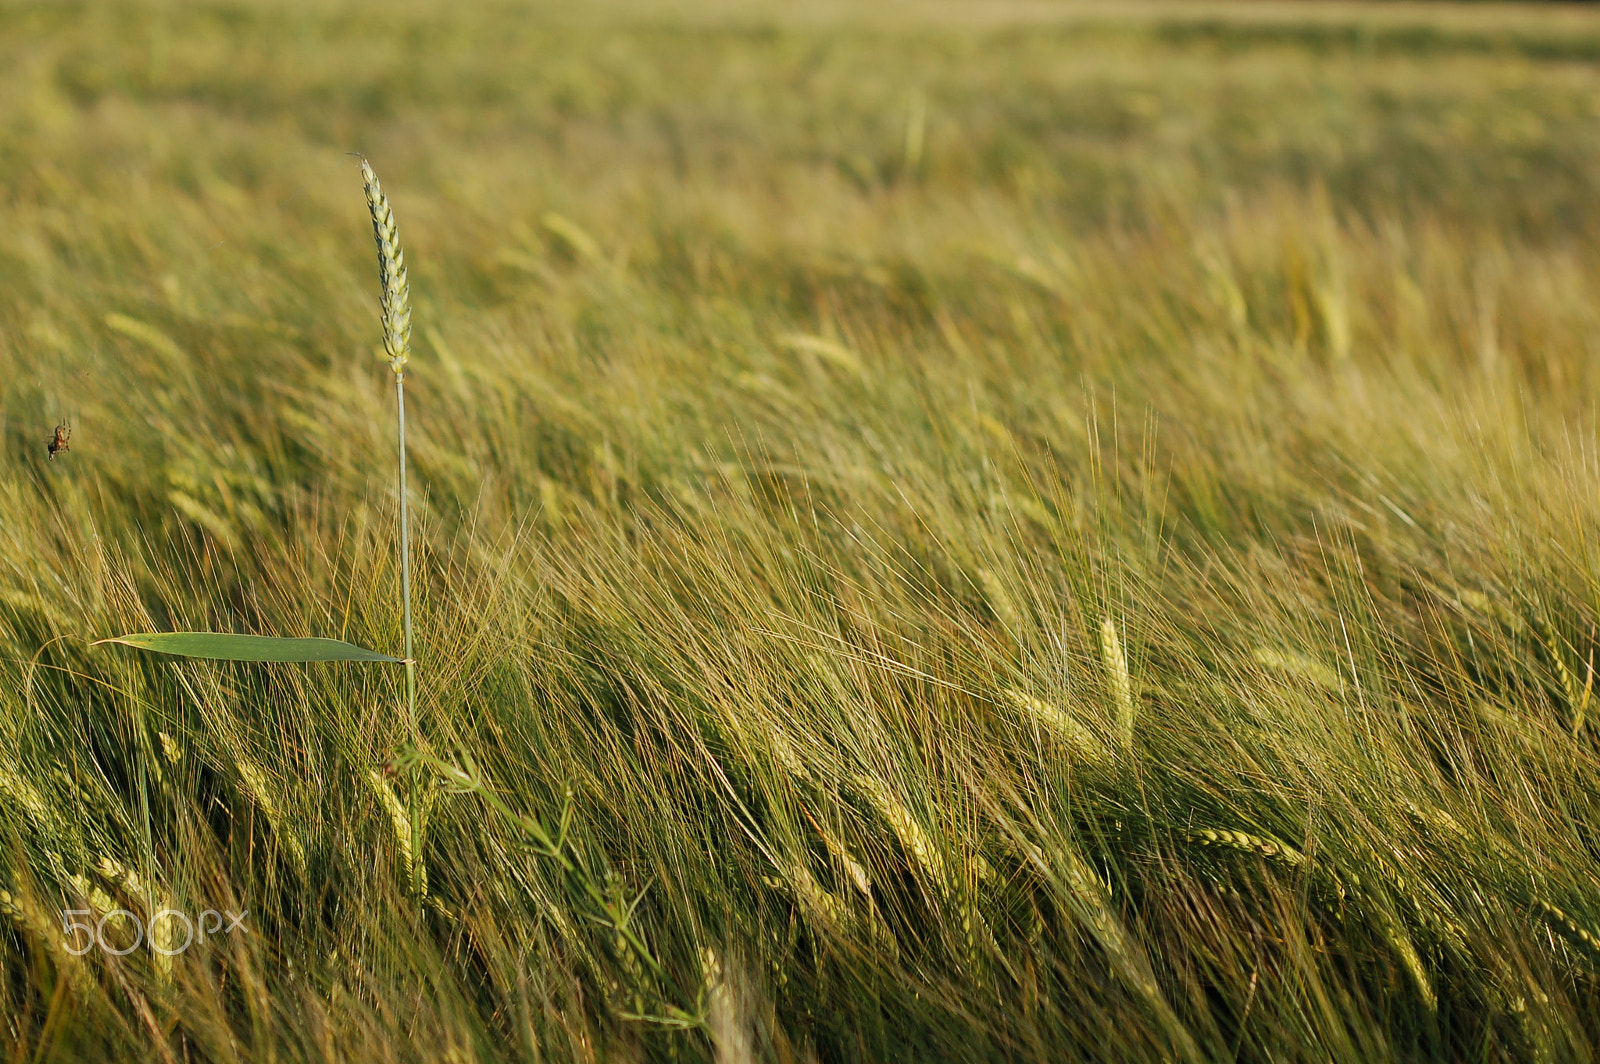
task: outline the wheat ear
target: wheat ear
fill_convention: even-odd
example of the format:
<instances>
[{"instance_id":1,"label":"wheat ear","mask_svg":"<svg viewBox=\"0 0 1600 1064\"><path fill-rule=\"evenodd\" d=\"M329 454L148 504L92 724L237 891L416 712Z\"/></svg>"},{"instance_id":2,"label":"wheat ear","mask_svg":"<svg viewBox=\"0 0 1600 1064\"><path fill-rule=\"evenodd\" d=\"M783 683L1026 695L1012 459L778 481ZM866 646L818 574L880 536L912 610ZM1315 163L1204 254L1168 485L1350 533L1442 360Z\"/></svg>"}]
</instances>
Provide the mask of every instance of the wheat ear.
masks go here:
<instances>
[{"instance_id":1,"label":"wheat ear","mask_svg":"<svg viewBox=\"0 0 1600 1064\"><path fill-rule=\"evenodd\" d=\"M402 374L410 354L411 318L408 279L404 253L391 207L370 164L362 156L361 169L377 247L382 291L380 299L384 332L384 344L391 368L397 375Z\"/></svg>"},{"instance_id":2,"label":"wheat ear","mask_svg":"<svg viewBox=\"0 0 1600 1064\"><path fill-rule=\"evenodd\" d=\"M857 787L876 811L889 825L902 846L945 900L955 906L960 918L960 927L969 956L978 958L980 942L990 944L994 941L973 900L975 882L992 877L993 871L981 855L977 855L960 870L952 869L934 842L911 811L899 801L886 785L870 775L862 775L856 778Z\"/></svg>"},{"instance_id":3,"label":"wheat ear","mask_svg":"<svg viewBox=\"0 0 1600 1064\"><path fill-rule=\"evenodd\" d=\"M1200 829L1188 832L1189 840L1203 847L1225 847L1246 852L1252 852L1291 866L1297 866L1303 863L1305 857L1293 848L1273 838L1224 829Z\"/></svg>"},{"instance_id":4,"label":"wheat ear","mask_svg":"<svg viewBox=\"0 0 1600 1064\"><path fill-rule=\"evenodd\" d=\"M868 774L856 778L857 787L883 819L888 823L903 847L927 876L942 892L948 891L951 881L943 858L930 836L924 830L910 810L900 802L883 783Z\"/></svg>"},{"instance_id":5,"label":"wheat ear","mask_svg":"<svg viewBox=\"0 0 1600 1064\"><path fill-rule=\"evenodd\" d=\"M1125 753L1132 753L1135 718L1135 708L1131 679L1125 654L1114 622L1108 614L1103 620L1101 631L1101 646L1103 662L1116 706L1118 739Z\"/></svg>"},{"instance_id":6,"label":"wheat ear","mask_svg":"<svg viewBox=\"0 0 1600 1064\"><path fill-rule=\"evenodd\" d=\"M1006 688L1003 693L1010 702L1051 737L1057 740L1088 762L1099 763L1106 761L1110 755L1102 743L1081 723L1065 710L1016 688Z\"/></svg>"},{"instance_id":7,"label":"wheat ear","mask_svg":"<svg viewBox=\"0 0 1600 1064\"><path fill-rule=\"evenodd\" d=\"M292 826L282 813L268 776L261 766L247 759L241 758L236 760L236 766L247 794L266 817L274 832L291 857L296 868L303 874L306 869L306 853Z\"/></svg>"},{"instance_id":8,"label":"wheat ear","mask_svg":"<svg viewBox=\"0 0 1600 1064\"><path fill-rule=\"evenodd\" d=\"M8 890L0 889L0 917L11 921L18 926L24 926L24 913L20 903Z\"/></svg>"},{"instance_id":9,"label":"wheat ear","mask_svg":"<svg viewBox=\"0 0 1600 1064\"><path fill-rule=\"evenodd\" d=\"M1559 908L1540 898L1535 898L1535 904L1544 916L1561 931L1585 945L1594 957L1600 958L1600 936L1579 925L1573 918Z\"/></svg>"}]
</instances>

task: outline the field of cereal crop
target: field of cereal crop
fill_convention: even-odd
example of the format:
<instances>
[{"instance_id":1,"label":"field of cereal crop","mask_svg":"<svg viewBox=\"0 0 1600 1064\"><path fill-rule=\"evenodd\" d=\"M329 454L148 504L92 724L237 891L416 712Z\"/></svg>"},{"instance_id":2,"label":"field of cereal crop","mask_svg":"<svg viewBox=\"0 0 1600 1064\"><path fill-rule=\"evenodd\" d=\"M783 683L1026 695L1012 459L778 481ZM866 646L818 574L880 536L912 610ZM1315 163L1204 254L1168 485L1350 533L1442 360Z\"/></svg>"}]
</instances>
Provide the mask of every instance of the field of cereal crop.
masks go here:
<instances>
[{"instance_id":1,"label":"field of cereal crop","mask_svg":"<svg viewBox=\"0 0 1600 1064\"><path fill-rule=\"evenodd\" d=\"M0 0L0 1060L43 1061L1582 1061L1600 1056L1600 117L1600 11L1577 6L1047 0L535 3ZM374 237L356 151L380 176L407 259L412 332L406 387L415 710L394 664L252 664L163 657L95 639L184 629L335 639L402 654L394 376L384 361Z\"/></svg>"}]
</instances>

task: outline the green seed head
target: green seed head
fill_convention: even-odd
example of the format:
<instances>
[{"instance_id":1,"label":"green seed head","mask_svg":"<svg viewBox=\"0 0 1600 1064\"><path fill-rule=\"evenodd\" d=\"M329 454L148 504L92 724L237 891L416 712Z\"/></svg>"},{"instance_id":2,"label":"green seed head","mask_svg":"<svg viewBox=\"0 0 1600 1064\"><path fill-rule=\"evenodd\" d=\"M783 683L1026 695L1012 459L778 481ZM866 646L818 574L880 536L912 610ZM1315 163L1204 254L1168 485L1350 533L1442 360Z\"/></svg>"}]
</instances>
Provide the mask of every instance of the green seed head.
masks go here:
<instances>
[{"instance_id":1,"label":"green seed head","mask_svg":"<svg viewBox=\"0 0 1600 1064\"><path fill-rule=\"evenodd\" d=\"M409 355L411 328L411 314L406 266L392 210L376 176L366 159L361 157L361 168L378 250L381 290L381 304L385 351L391 368L397 374L402 374Z\"/></svg>"}]
</instances>

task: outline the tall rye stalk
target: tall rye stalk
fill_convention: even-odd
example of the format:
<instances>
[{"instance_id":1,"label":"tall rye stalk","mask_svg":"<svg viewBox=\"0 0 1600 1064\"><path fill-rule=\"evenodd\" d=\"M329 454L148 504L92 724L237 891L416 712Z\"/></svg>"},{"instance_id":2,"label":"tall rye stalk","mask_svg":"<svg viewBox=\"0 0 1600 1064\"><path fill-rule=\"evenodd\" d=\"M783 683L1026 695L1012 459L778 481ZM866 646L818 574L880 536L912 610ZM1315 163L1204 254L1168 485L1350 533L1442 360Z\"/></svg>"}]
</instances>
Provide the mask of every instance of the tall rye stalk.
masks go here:
<instances>
[{"instance_id":1,"label":"tall rye stalk","mask_svg":"<svg viewBox=\"0 0 1600 1064\"><path fill-rule=\"evenodd\" d=\"M372 168L363 155L361 169L378 252L384 348L395 379L398 417L398 463L401 595L402 601L407 724L413 744L419 740L415 703L416 685L411 614L405 431L404 370L410 354L411 313L407 272L397 227L390 205ZM423 821L421 814L418 775L411 773L408 798L412 884L420 895L426 892L425 870L422 863Z\"/></svg>"}]
</instances>

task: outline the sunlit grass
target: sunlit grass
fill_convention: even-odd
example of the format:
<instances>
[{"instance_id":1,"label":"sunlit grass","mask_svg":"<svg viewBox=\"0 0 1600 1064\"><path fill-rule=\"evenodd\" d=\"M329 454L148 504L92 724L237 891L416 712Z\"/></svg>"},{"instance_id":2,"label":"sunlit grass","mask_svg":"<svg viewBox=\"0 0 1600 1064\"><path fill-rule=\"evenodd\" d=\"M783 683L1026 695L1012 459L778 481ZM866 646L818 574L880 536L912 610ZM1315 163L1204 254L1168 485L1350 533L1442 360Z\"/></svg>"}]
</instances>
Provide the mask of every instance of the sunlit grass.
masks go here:
<instances>
[{"instance_id":1,"label":"sunlit grass","mask_svg":"<svg viewBox=\"0 0 1600 1064\"><path fill-rule=\"evenodd\" d=\"M592 20L465 5L81 5L0 3L0 869L0 1045L43 1059L254 1060L1587 1059L1600 1034L1593 666L1600 615L1595 425L1600 267L1600 18L1575 8L1137 7L928 6L875 12L610 8ZM124 632L215 630L403 646L392 398L371 268L371 229L351 151L370 157L404 226L414 331L407 375L418 742L397 670L156 660L91 640ZM175 955L66 951L60 913L155 907L250 911L249 928ZM71 451L46 459L52 427L71 419Z\"/></svg>"}]
</instances>

